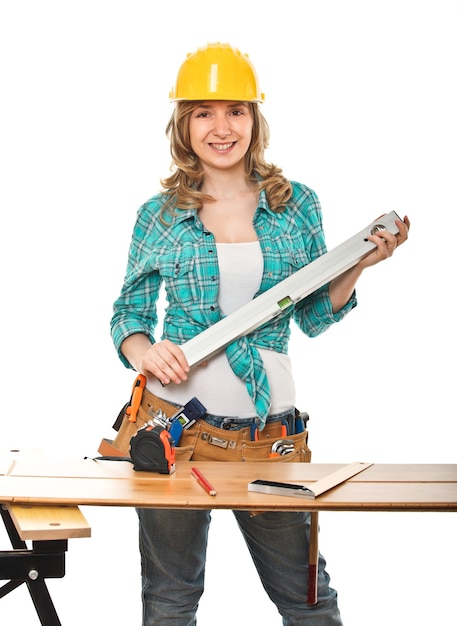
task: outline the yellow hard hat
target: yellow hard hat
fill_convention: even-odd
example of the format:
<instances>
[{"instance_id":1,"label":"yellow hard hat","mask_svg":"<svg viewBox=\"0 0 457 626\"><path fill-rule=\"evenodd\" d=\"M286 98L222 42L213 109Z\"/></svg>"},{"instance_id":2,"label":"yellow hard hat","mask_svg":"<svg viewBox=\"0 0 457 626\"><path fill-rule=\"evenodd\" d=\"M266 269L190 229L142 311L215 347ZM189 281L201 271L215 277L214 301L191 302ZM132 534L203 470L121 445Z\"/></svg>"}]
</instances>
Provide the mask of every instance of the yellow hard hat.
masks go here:
<instances>
[{"instance_id":1,"label":"yellow hard hat","mask_svg":"<svg viewBox=\"0 0 457 626\"><path fill-rule=\"evenodd\" d=\"M179 70L175 86L170 93L171 101L190 100L229 100L253 102L260 102L264 101L264 95L260 90L257 74L255 69L247 54L243 54L237 49L228 44L220 43L210 43L193 53L189 53Z\"/></svg>"}]
</instances>

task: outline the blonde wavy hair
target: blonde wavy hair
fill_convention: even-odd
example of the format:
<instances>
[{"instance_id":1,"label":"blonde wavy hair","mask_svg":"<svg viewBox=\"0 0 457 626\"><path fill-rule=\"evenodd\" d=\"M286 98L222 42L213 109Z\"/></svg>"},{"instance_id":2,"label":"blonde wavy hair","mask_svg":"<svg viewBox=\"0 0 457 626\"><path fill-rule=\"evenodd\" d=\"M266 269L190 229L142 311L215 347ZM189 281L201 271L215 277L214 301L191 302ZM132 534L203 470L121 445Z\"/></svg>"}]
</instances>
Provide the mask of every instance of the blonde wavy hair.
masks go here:
<instances>
[{"instance_id":1,"label":"blonde wavy hair","mask_svg":"<svg viewBox=\"0 0 457 626\"><path fill-rule=\"evenodd\" d=\"M189 122L191 114L201 103L197 101L178 101L176 105L166 128L166 134L170 142L170 150L172 158L171 175L160 180L164 194L170 196L162 208L162 214L172 206L178 209L200 209L205 201L210 201L215 199L200 191L203 180L203 169L198 159L192 150L190 141ZM266 161L264 155L265 150L268 146L270 135L268 123L256 103L246 103L250 109L253 121L251 144L245 156L245 169L246 177L250 183L258 185L259 190L265 189L268 202L271 209L278 213L284 211L292 192L290 181L284 176L280 168Z\"/></svg>"}]
</instances>

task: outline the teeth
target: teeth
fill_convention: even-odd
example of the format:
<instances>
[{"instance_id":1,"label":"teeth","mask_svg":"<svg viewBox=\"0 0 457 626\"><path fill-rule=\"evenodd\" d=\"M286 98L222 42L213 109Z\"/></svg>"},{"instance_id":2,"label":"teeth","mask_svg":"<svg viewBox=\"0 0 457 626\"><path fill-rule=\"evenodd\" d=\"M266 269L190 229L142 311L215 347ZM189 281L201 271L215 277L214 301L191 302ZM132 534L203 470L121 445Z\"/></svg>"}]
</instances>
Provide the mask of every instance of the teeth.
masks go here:
<instances>
[{"instance_id":1,"label":"teeth","mask_svg":"<svg viewBox=\"0 0 457 626\"><path fill-rule=\"evenodd\" d=\"M226 150L230 148L233 144L233 142L229 142L231 143L219 144L212 143L213 147L214 147L219 150Z\"/></svg>"}]
</instances>

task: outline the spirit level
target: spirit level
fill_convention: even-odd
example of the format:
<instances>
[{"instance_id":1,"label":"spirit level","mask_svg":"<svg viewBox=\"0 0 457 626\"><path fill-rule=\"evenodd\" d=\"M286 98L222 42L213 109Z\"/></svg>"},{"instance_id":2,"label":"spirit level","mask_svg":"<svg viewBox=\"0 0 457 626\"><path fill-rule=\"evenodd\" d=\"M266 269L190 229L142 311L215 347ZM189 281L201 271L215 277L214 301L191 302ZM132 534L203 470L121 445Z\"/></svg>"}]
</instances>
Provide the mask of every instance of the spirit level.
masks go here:
<instances>
[{"instance_id":1,"label":"spirit level","mask_svg":"<svg viewBox=\"0 0 457 626\"><path fill-rule=\"evenodd\" d=\"M368 240L366 236L386 230L396 235L399 231L394 221L401 218L393 211L373 222L363 230L293 274L226 317L211 326L181 346L191 367L211 357L237 338L244 336L278 315L287 308L301 300L355 265L376 247L374 243Z\"/></svg>"}]
</instances>

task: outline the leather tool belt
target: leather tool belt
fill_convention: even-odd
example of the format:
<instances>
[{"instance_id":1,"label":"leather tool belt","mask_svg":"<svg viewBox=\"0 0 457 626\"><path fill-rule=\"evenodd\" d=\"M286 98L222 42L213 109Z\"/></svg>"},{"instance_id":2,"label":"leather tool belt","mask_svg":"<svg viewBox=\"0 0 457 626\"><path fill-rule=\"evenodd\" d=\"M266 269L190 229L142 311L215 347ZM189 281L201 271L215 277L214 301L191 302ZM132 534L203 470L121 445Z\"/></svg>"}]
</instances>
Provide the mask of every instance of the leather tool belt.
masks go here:
<instances>
[{"instance_id":1,"label":"leather tool belt","mask_svg":"<svg viewBox=\"0 0 457 626\"><path fill-rule=\"evenodd\" d=\"M283 462L311 462L311 451L308 446L308 432L306 428L298 434L284 435L284 427L280 420L267 423L263 430L257 432L255 438L252 437L252 428L246 427L235 430L228 430L211 425L203 417L190 427L184 430L175 451L176 460L213 461L256 461ZM169 418L176 414L180 407L152 394L145 388L146 378L140 374L135 380L130 401L122 409L113 427L118 432L114 439L103 439L98 449L99 453L105 456L128 457L130 452L130 441L137 431L152 419L154 413L161 411ZM278 453L283 442L282 450L287 449L287 453Z\"/></svg>"}]
</instances>

